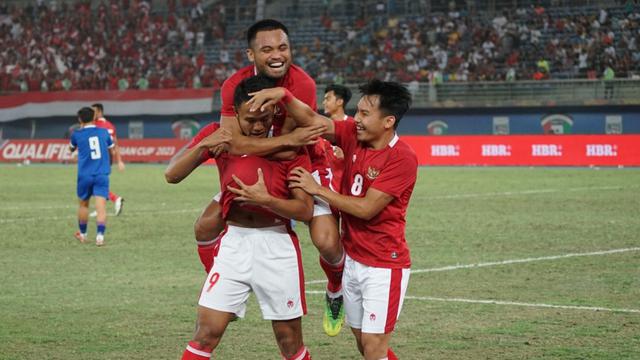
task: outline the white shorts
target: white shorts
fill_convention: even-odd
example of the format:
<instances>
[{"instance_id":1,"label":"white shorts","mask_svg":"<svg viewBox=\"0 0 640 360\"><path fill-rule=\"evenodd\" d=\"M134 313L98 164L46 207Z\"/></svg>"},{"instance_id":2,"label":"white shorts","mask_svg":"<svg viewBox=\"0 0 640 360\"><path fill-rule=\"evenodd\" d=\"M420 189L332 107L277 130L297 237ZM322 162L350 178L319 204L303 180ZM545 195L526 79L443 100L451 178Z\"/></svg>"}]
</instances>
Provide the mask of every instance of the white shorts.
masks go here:
<instances>
[{"instance_id":1,"label":"white shorts","mask_svg":"<svg viewBox=\"0 0 640 360\"><path fill-rule=\"evenodd\" d=\"M314 202L313 217L325 215L331 215L332 213L331 208L328 202L317 196L314 196ZM321 181L320 175L317 170L311 173L316 182L322 186L331 188L330 185L331 177L329 176L326 184Z\"/></svg>"},{"instance_id":2,"label":"white shorts","mask_svg":"<svg viewBox=\"0 0 640 360\"><path fill-rule=\"evenodd\" d=\"M296 234L284 225L264 228L245 228L228 225L220 237L219 248L213 267L209 273L201 291L199 305L219 311L234 313L239 317L244 317L247 301L251 290L256 294L264 319L271 320L287 320L294 319L306 314L306 305L304 289L304 277L299 243Z\"/></svg>"},{"instance_id":3,"label":"white shorts","mask_svg":"<svg viewBox=\"0 0 640 360\"><path fill-rule=\"evenodd\" d=\"M395 269L371 267L360 263L346 255L342 282L344 295L345 321L350 327L358 329L365 333L380 334L386 334L392 332L399 316L408 285L410 274L410 269Z\"/></svg>"}]
</instances>

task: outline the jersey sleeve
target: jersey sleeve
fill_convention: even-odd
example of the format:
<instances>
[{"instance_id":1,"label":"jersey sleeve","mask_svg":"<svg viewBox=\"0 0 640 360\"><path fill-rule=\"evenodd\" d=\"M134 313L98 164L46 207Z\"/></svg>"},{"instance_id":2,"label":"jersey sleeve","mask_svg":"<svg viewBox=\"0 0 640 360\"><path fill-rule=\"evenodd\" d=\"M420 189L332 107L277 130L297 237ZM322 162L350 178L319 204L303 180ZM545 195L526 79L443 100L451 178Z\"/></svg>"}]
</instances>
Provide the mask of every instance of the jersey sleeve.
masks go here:
<instances>
[{"instance_id":1,"label":"jersey sleeve","mask_svg":"<svg viewBox=\"0 0 640 360\"><path fill-rule=\"evenodd\" d=\"M206 137L212 134L220 128L219 123L213 122L203 128L195 135L187 146L188 149L191 149L199 143ZM212 155L209 151L204 151L201 153L200 160L204 162L214 157Z\"/></svg>"},{"instance_id":2,"label":"jersey sleeve","mask_svg":"<svg viewBox=\"0 0 640 360\"><path fill-rule=\"evenodd\" d=\"M294 87L291 92L295 97L309 106L315 111L317 111L317 107L316 86L315 82L309 78L302 81Z\"/></svg>"},{"instance_id":3,"label":"jersey sleeve","mask_svg":"<svg viewBox=\"0 0 640 360\"><path fill-rule=\"evenodd\" d=\"M395 154L391 154L390 159L381 171L380 175L372 182L371 187L388 194L398 199L404 193L406 189L412 186L416 182L417 174L417 159L414 154L407 152L400 152Z\"/></svg>"},{"instance_id":4,"label":"jersey sleeve","mask_svg":"<svg viewBox=\"0 0 640 360\"><path fill-rule=\"evenodd\" d=\"M71 149L71 151L74 151L77 147L77 145L76 132L74 131L71 136L70 143L69 145Z\"/></svg>"},{"instance_id":5,"label":"jersey sleeve","mask_svg":"<svg viewBox=\"0 0 640 360\"><path fill-rule=\"evenodd\" d=\"M235 89L239 82L237 76L230 76L223 84L220 91L221 97L221 116L234 116L235 114L233 105L233 101Z\"/></svg>"},{"instance_id":6,"label":"jersey sleeve","mask_svg":"<svg viewBox=\"0 0 640 360\"><path fill-rule=\"evenodd\" d=\"M355 121L337 121L333 121L334 124L336 145L343 149L345 151L352 148L357 142L356 136L356 126Z\"/></svg>"},{"instance_id":7,"label":"jersey sleeve","mask_svg":"<svg viewBox=\"0 0 640 360\"><path fill-rule=\"evenodd\" d=\"M106 140L107 148L113 148L115 145L113 140L113 136L111 135L107 132L106 137L105 135Z\"/></svg>"},{"instance_id":8,"label":"jersey sleeve","mask_svg":"<svg viewBox=\"0 0 640 360\"><path fill-rule=\"evenodd\" d=\"M302 167L308 171L311 171L312 167L310 157L307 152L303 149L298 154L294 159L289 162L288 170L289 172L295 168L298 167Z\"/></svg>"}]
</instances>

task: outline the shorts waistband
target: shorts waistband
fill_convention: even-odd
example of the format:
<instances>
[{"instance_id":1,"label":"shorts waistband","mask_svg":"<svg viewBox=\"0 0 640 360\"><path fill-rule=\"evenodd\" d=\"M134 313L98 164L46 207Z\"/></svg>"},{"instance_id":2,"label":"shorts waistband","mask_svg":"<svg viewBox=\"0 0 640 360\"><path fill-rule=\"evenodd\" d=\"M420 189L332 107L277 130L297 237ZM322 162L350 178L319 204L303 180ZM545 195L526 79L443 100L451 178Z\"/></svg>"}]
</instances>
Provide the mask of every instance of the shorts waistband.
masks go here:
<instances>
[{"instance_id":1,"label":"shorts waistband","mask_svg":"<svg viewBox=\"0 0 640 360\"><path fill-rule=\"evenodd\" d=\"M226 233L233 234L247 235L258 234L272 233L273 234L287 234L288 230L286 225L280 225L267 227L257 228L253 228L241 227L227 224Z\"/></svg>"}]
</instances>

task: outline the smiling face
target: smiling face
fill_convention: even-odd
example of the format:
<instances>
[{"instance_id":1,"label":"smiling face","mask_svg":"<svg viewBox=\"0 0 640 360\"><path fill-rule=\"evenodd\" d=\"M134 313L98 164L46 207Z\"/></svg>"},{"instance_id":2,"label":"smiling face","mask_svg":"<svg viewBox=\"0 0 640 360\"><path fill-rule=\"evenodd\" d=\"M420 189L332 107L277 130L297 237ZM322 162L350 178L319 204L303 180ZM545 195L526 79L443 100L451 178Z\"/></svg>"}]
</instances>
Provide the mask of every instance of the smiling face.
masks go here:
<instances>
[{"instance_id":1,"label":"smiling face","mask_svg":"<svg viewBox=\"0 0 640 360\"><path fill-rule=\"evenodd\" d=\"M255 64L258 73L273 79L279 79L285 76L291 64L291 51L287 34L282 29L274 29L276 30L259 31L256 36L247 52L248 59Z\"/></svg>"},{"instance_id":2,"label":"smiling face","mask_svg":"<svg viewBox=\"0 0 640 360\"><path fill-rule=\"evenodd\" d=\"M357 112L354 118L355 118L357 134L357 140L369 144L379 139L390 129L392 129L395 122L395 117L388 115L384 115L379 108L380 103L380 99L378 95L364 95L359 101L357 105Z\"/></svg>"},{"instance_id":3,"label":"smiling face","mask_svg":"<svg viewBox=\"0 0 640 360\"><path fill-rule=\"evenodd\" d=\"M249 111L250 107L247 102L243 102L236 110L236 116L242 132L245 136L263 138L267 136L271 128L274 112L274 108L272 105L263 111L258 110L253 112Z\"/></svg>"}]
</instances>

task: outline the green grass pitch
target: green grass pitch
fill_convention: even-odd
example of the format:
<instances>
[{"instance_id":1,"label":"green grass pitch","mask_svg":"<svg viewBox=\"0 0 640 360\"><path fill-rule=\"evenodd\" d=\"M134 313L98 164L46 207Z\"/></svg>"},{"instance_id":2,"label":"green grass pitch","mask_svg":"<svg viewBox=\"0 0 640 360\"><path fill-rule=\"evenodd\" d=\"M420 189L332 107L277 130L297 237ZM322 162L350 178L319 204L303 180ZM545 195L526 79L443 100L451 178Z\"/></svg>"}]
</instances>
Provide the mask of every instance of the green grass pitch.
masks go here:
<instances>
[{"instance_id":1,"label":"green grass pitch","mask_svg":"<svg viewBox=\"0 0 640 360\"><path fill-rule=\"evenodd\" d=\"M640 359L640 169L530 168L429 168L421 168L407 218L407 237L412 251L413 269L407 296L391 345L401 359ZM76 229L75 166L54 165L19 166L6 164L0 166L0 359L178 359L194 329L197 296L205 275L197 258L192 232L193 221L219 187L215 166L199 169L180 185L165 184L162 165L129 165L124 173L115 172L111 178L112 189L126 198L123 215L108 219L105 248L80 244L72 237ZM309 314L303 320L305 342L315 359L359 359L354 340L348 328L332 339L322 332L322 282L323 276L305 226L298 223L307 282ZM253 296L245 319L231 324L214 356L220 359L280 359L269 323L263 320ZM95 236L95 221L89 222L90 240Z\"/></svg>"}]
</instances>

